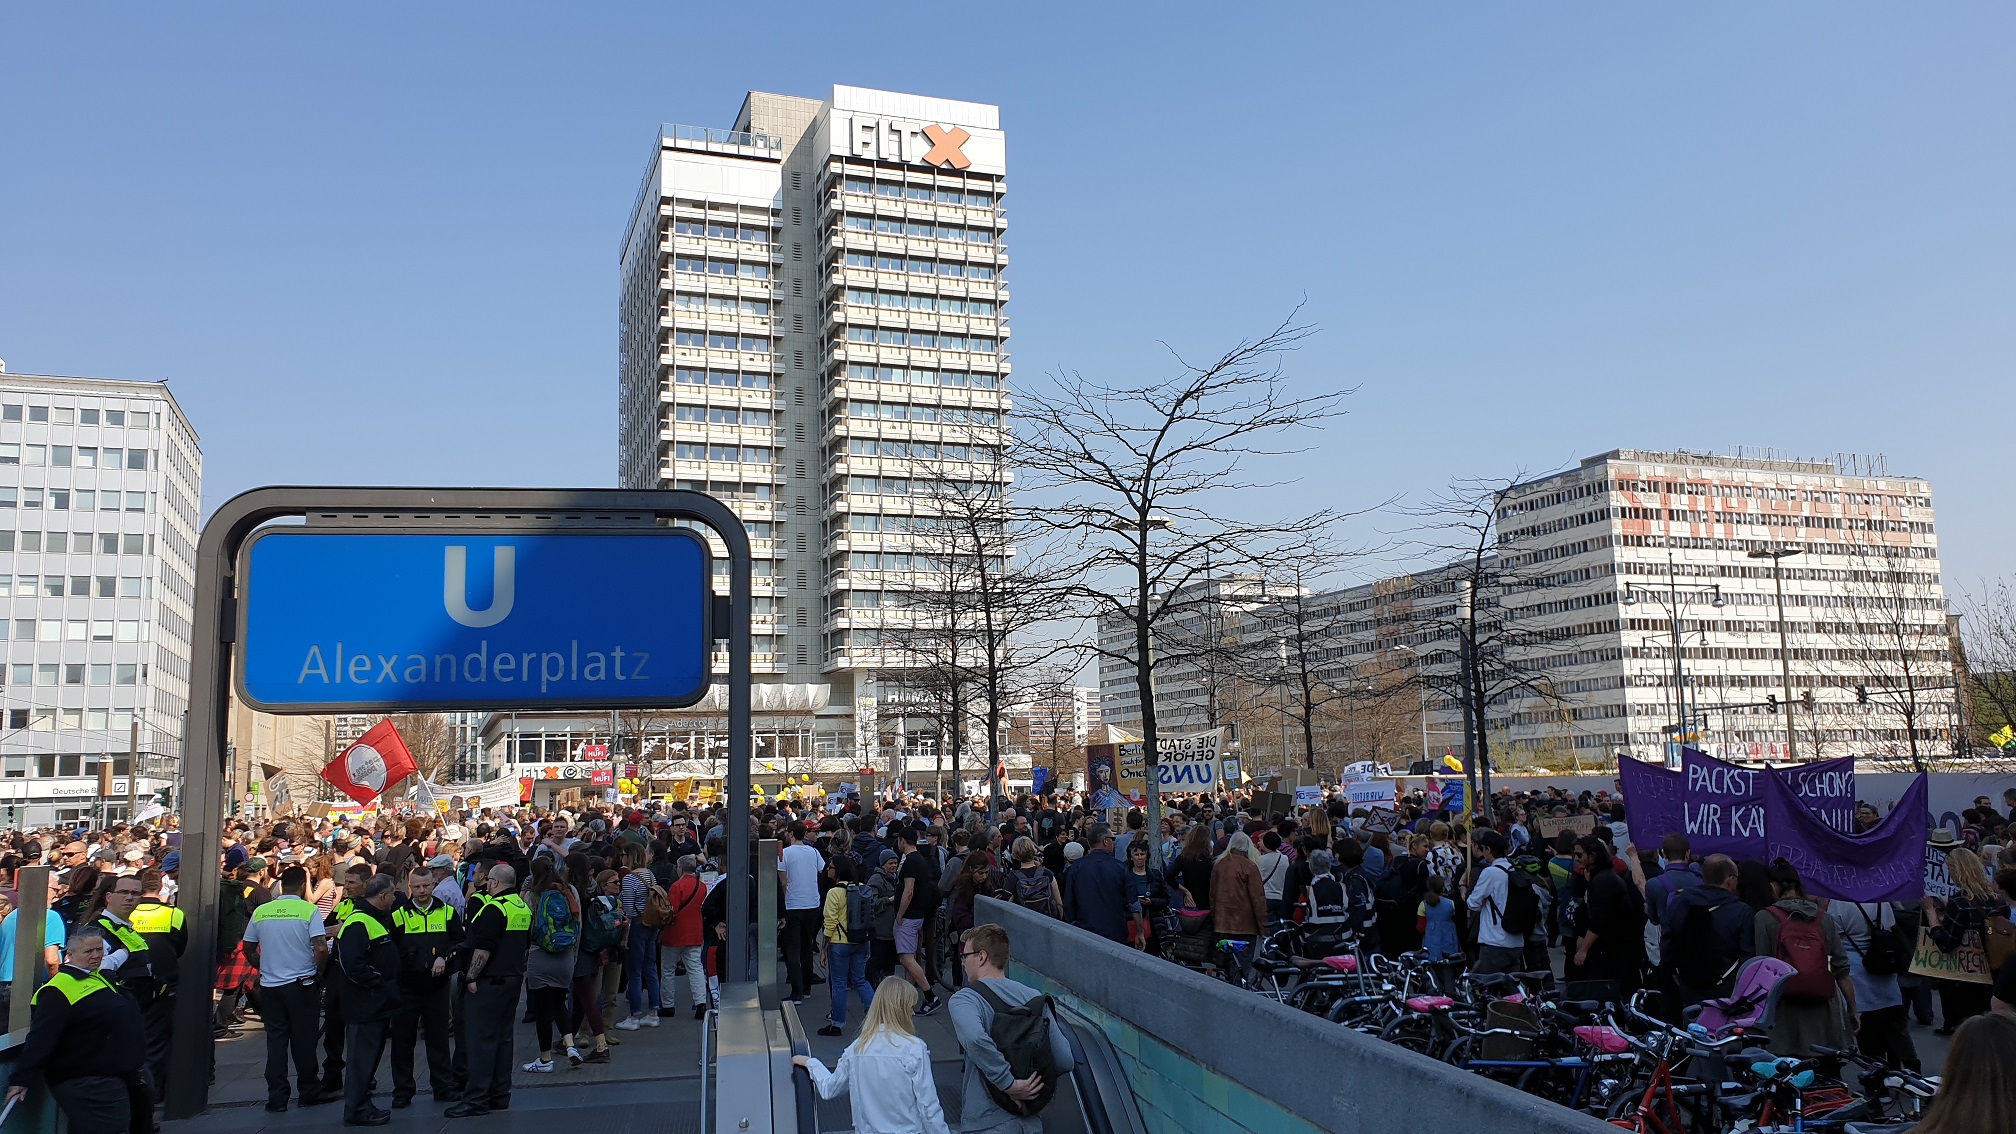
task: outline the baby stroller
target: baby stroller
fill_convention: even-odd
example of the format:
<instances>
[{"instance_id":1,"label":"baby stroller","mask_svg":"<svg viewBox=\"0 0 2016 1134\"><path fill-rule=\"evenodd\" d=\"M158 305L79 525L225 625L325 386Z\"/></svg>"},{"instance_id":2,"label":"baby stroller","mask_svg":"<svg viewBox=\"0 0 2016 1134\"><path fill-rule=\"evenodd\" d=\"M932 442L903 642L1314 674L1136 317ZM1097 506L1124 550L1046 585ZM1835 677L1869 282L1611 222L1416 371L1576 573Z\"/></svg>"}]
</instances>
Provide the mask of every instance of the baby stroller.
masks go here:
<instances>
[{"instance_id":1,"label":"baby stroller","mask_svg":"<svg viewBox=\"0 0 2016 1134\"><path fill-rule=\"evenodd\" d=\"M1774 957L1752 957L1742 963L1738 970L1732 994L1727 997L1709 999L1687 1009L1684 1015L1686 1022L1703 1030L1712 1039L1723 1039L1738 1029L1761 1031L1768 1030L1772 1024L1784 981L1797 971L1793 965Z\"/></svg>"}]
</instances>

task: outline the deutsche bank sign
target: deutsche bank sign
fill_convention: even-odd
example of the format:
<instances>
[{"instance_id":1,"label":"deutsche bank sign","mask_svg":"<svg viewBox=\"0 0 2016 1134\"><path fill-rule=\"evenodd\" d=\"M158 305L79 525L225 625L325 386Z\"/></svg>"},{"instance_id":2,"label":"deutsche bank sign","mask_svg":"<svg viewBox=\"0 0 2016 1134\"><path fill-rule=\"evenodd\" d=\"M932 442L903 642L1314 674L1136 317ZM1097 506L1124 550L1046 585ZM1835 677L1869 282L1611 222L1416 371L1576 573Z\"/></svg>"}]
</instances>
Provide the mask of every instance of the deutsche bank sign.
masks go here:
<instances>
[{"instance_id":1,"label":"deutsche bank sign","mask_svg":"<svg viewBox=\"0 0 2016 1134\"><path fill-rule=\"evenodd\" d=\"M676 707L698 702L710 685L711 563L707 544L687 529L662 528L634 533L387 533L270 529L255 537L245 553L239 606L240 694L250 707L277 712L503 708Z\"/></svg>"}]
</instances>

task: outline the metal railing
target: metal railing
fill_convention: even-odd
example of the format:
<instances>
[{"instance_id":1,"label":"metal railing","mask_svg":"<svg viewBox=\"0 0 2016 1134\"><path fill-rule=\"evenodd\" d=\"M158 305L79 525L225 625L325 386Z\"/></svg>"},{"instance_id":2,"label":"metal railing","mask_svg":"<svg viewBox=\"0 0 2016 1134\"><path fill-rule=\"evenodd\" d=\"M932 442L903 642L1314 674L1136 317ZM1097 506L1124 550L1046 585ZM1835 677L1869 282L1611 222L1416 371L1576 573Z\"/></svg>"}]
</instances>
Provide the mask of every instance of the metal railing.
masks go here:
<instances>
[{"instance_id":1,"label":"metal railing","mask_svg":"<svg viewBox=\"0 0 2016 1134\"><path fill-rule=\"evenodd\" d=\"M756 149L781 153L783 143L781 138L753 132L733 131L666 123L661 125L661 138L668 138L682 142Z\"/></svg>"}]
</instances>

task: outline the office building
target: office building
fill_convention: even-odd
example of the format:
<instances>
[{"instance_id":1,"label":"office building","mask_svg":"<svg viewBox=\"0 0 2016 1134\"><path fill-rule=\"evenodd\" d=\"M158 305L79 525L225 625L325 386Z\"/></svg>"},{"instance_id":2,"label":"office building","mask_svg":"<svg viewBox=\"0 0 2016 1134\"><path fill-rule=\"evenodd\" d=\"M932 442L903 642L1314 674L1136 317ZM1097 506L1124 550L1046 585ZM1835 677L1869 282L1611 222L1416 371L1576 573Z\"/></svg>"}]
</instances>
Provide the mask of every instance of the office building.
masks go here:
<instances>
[{"instance_id":1,"label":"office building","mask_svg":"<svg viewBox=\"0 0 2016 1134\"><path fill-rule=\"evenodd\" d=\"M1495 551L1482 566L1433 562L1414 573L1305 596L1292 620L1266 604L1220 600L1221 616L1252 662L1249 667L1172 666L1156 688L1164 728L1175 732L1204 719L1243 725L1247 750L1263 761L1298 752L1299 739L1269 737L1289 703L1275 676L1282 624L1300 624L1327 703L1317 766L1464 750L1455 660L1469 582L1480 580L1486 734L1500 766L1570 771L1606 767L1617 753L1670 760L1681 741L1729 759L1786 761L1849 756L1892 762L1948 756L1955 742L1955 678L1929 483L1887 473L1880 461L1615 450L1505 491L1496 511ZM1108 721L1139 728L1131 665L1108 658L1101 663L1101 689ZM1778 584L1785 594L1781 645Z\"/></svg>"},{"instance_id":2,"label":"office building","mask_svg":"<svg viewBox=\"0 0 2016 1134\"><path fill-rule=\"evenodd\" d=\"M27 826L127 816L173 784L188 703L196 546L202 463L198 437L164 383L4 373L0 366L0 573L6 585L4 702L6 731L0 735L0 803L11 826ZM111 764L111 792L101 796L98 768Z\"/></svg>"},{"instance_id":3,"label":"office building","mask_svg":"<svg viewBox=\"0 0 2016 1134\"><path fill-rule=\"evenodd\" d=\"M1546 677L1559 697L1529 699L1506 717L1513 748L1563 747L1657 759L1679 732L1710 753L1756 760L1856 756L1897 760L1949 754L1954 724L1954 677L1930 485L1920 478L1889 475L1880 460L1844 457L1829 461L1623 449L1584 459L1578 468L1518 485L1503 495L1498 512L1499 549L1515 587L1503 596L1507 620L1522 629L1510 651L1514 662ZM1675 616L1682 683L1676 699ZM1784 641L1781 649L1778 586L1782 581Z\"/></svg>"},{"instance_id":4,"label":"office building","mask_svg":"<svg viewBox=\"0 0 2016 1134\"><path fill-rule=\"evenodd\" d=\"M618 456L622 486L701 489L731 504L748 528L756 557L755 670L778 742L838 768L856 765L856 713L876 713L869 763L902 746L906 717L876 710L878 680L899 687L910 656L900 642L906 618L904 597L930 563L930 527L949 499L1000 500L1009 479L1002 461L1008 404L1004 137L993 105L838 86L827 100L750 92L730 130L665 125L659 132L621 250ZM701 733L716 735L719 710L703 705L692 714ZM905 703L894 688L878 698L884 706Z\"/></svg>"}]
</instances>

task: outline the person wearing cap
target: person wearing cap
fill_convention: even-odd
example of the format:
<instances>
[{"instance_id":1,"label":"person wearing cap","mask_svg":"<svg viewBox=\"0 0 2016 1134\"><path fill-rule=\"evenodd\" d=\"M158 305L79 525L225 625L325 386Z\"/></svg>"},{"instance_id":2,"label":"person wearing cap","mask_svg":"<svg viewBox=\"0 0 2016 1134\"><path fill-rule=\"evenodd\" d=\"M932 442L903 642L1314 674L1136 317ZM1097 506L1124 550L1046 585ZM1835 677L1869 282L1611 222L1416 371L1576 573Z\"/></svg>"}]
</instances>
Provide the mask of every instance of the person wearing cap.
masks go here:
<instances>
[{"instance_id":1,"label":"person wearing cap","mask_svg":"<svg viewBox=\"0 0 2016 1134\"><path fill-rule=\"evenodd\" d=\"M139 1010L101 969L109 942L96 923L82 926L70 940L64 964L34 996L29 1034L14 1062L5 1101L11 1105L45 1084L67 1119L70 1134L122 1134L151 1127L153 1097L144 1080L144 1027Z\"/></svg>"},{"instance_id":2,"label":"person wearing cap","mask_svg":"<svg viewBox=\"0 0 2016 1134\"><path fill-rule=\"evenodd\" d=\"M161 900L162 876L160 870L150 868L139 873L142 896L131 916L132 925L147 942L155 973L162 986L160 994L143 1011L147 1037L147 1060L157 1090L164 1090L169 1044L181 959L187 950L188 940L184 914L181 910Z\"/></svg>"},{"instance_id":3,"label":"person wearing cap","mask_svg":"<svg viewBox=\"0 0 2016 1134\"><path fill-rule=\"evenodd\" d=\"M432 891L434 899L452 908L458 916L467 918L467 900L455 876L456 862L452 854L440 853L427 860L425 867L435 881Z\"/></svg>"}]
</instances>

